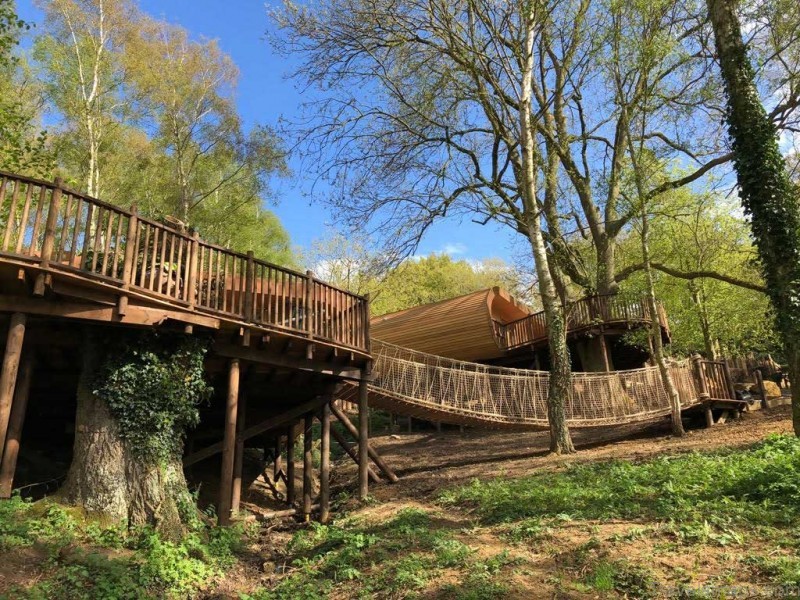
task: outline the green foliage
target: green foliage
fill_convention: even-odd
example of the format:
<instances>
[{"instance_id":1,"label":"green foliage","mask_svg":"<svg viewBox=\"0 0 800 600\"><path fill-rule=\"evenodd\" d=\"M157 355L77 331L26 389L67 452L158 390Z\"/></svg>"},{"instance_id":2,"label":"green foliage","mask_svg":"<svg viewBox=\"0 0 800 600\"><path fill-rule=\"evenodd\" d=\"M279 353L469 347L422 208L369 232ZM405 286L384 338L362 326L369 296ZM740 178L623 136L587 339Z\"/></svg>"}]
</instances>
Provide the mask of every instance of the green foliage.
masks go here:
<instances>
[{"instance_id":1,"label":"green foliage","mask_svg":"<svg viewBox=\"0 0 800 600\"><path fill-rule=\"evenodd\" d=\"M750 216L752 229L777 324L794 370L800 368L800 227L800 194L789 178L778 142L778 133L775 123L764 107L755 84L756 76L748 56L735 5L710 1L709 8L726 96L726 117L737 176L740 199L746 214Z\"/></svg>"},{"instance_id":2,"label":"green foliage","mask_svg":"<svg viewBox=\"0 0 800 600\"><path fill-rule=\"evenodd\" d=\"M29 502L16 497L0 503L0 552L9 552L23 546L44 550L48 558L42 565L43 575L29 588L9 590L8 598L36 600L67 598L78 600L128 600L195 597L210 586L235 560L235 552L240 550L245 532L239 527L220 529L198 525L181 541L166 541L150 528L128 531L116 525L86 519L78 509L65 507L49 501Z\"/></svg>"},{"instance_id":3,"label":"green foliage","mask_svg":"<svg viewBox=\"0 0 800 600\"><path fill-rule=\"evenodd\" d=\"M445 505L469 506L481 521L488 523L512 522L534 518L555 518L562 515L583 519L623 518L628 519L652 518L684 523L702 523L707 520L717 533L726 531L731 523L745 523L765 525L785 525L800 522L800 485L796 479L800 468L800 440L786 436L774 436L746 452L727 452L711 454L689 454L676 457L662 457L638 464L620 461L574 466L560 474L539 475L513 480L475 481L469 485L444 492L440 499Z\"/></svg>"},{"instance_id":4,"label":"green foliage","mask_svg":"<svg viewBox=\"0 0 800 600\"><path fill-rule=\"evenodd\" d=\"M133 332L110 341L105 360L97 376L94 393L106 402L119 425L120 435L140 458L153 463L160 462L181 455L186 428L194 427L199 421L199 405L210 398L212 390L205 381L203 360L207 349L207 341L196 337L165 333Z\"/></svg>"},{"instance_id":5,"label":"green foliage","mask_svg":"<svg viewBox=\"0 0 800 600\"><path fill-rule=\"evenodd\" d=\"M452 531L438 526L431 514L420 509L403 509L391 519L375 526L345 521L329 526L314 524L294 537L289 548L294 556L294 570L270 590L263 590L253 597L258 600L292 598L323 599L339 585L346 585L348 597L365 597L407 595L428 586L444 569L467 572L463 583L446 587L447 597L466 598L495 598L506 591L505 586L495 581L500 571L517 563L505 553L479 561L475 556L475 549L455 538Z\"/></svg>"}]
</instances>

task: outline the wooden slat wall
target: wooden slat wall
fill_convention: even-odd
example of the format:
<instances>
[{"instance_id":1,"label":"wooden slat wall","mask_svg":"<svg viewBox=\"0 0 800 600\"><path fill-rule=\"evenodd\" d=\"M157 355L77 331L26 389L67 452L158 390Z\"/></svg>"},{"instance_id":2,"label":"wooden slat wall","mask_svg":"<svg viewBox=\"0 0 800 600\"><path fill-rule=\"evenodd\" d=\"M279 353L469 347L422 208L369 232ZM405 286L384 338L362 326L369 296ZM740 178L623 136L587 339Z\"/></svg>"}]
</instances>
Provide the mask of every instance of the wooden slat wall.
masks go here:
<instances>
[{"instance_id":1,"label":"wooden slat wall","mask_svg":"<svg viewBox=\"0 0 800 600\"><path fill-rule=\"evenodd\" d=\"M462 360L483 360L500 357L504 354L497 336L494 321L500 321L498 315L523 317L529 310L514 303L513 299L500 289L494 288L435 303L416 307L371 319L371 335L376 339L431 354Z\"/></svg>"}]
</instances>

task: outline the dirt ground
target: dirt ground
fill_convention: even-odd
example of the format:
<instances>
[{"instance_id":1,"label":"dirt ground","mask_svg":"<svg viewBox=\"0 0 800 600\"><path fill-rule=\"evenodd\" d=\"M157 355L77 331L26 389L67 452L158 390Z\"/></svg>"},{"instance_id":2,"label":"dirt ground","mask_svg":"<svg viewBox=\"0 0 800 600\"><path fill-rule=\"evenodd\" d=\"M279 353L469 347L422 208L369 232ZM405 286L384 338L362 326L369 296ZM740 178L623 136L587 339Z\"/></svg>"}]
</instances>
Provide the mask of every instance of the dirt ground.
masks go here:
<instances>
[{"instance_id":1,"label":"dirt ground","mask_svg":"<svg viewBox=\"0 0 800 600\"><path fill-rule=\"evenodd\" d=\"M654 455L750 445L773 433L791 433L791 415L788 405L775 408L743 413L741 418L707 428L702 427L700 418L688 423L687 434L682 438L671 437L667 420L649 425L632 425L610 428L573 430L573 437L578 453L568 456L554 456L549 454L547 431L527 432L496 432L466 429L462 434L457 428L440 432L406 433L373 437L371 443L401 478L396 485L381 484L371 486L371 494L381 500L408 498L427 498L443 488L464 483L476 478L481 479L503 476L515 478L547 470L554 470L576 462L616 459L638 460ZM338 468L344 479L352 480L356 470L354 464L340 463Z\"/></svg>"}]
</instances>

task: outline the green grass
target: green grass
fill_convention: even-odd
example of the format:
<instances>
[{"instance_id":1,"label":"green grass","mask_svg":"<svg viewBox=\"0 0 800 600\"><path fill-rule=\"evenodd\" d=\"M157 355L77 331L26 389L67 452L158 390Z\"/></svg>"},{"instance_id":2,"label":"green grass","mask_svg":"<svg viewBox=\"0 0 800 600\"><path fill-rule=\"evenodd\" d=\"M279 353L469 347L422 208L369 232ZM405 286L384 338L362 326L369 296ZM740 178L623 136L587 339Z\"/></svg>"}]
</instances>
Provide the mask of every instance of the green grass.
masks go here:
<instances>
[{"instance_id":1,"label":"green grass","mask_svg":"<svg viewBox=\"0 0 800 600\"><path fill-rule=\"evenodd\" d=\"M234 564L243 536L242 528L220 529L196 524L183 539L176 541L165 540L150 528L127 531L116 525L86 519L79 510L46 501L31 503L15 497L8 501L0 502L0 554L9 554L29 547L42 557L41 566L43 577L30 587L9 590L4 598L27 598L33 600L56 598L68 598L78 600L113 599L185 598L192 597L209 588L225 569Z\"/></svg>"},{"instance_id":2,"label":"green grass","mask_svg":"<svg viewBox=\"0 0 800 600\"><path fill-rule=\"evenodd\" d=\"M439 498L443 505L465 507L484 524L511 523L546 518L562 518L592 520L616 518L634 520L669 520L681 524L709 523L714 527L734 523L786 527L796 526L800 520L800 439L787 436L774 436L750 450L660 457L641 463L615 461L573 466L562 473L546 473L512 480L474 481L468 485L443 492Z\"/></svg>"}]
</instances>

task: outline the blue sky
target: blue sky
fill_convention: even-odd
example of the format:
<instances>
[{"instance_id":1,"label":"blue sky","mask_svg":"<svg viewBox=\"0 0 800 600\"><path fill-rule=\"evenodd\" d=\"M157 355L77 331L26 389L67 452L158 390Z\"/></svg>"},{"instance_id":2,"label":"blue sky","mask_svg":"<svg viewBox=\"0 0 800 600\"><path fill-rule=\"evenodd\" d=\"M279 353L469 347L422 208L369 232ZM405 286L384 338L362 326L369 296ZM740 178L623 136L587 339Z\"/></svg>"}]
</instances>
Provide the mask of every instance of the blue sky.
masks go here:
<instances>
[{"instance_id":1,"label":"blue sky","mask_svg":"<svg viewBox=\"0 0 800 600\"><path fill-rule=\"evenodd\" d=\"M240 112L248 126L256 123L275 124L281 116L291 118L305 97L286 76L291 65L273 52L264 36L270 25L264 0L140 0L139 6L149 14L183 26L195 36L217 39L224 50L231 55L241 71L237 101ZM476 259L498 257L510 260L514 243L512 233L496 226L481 226L468 221L450 219L441 222L430 230L418 253L447 252L458 258ZM329 208L321 202L315 202L306 195L310 182L304 179L297 161L289 160L294 173L290 179L275 182L278 204L270 208L276 212L289 232L295 246L308 247L314 239L322 237L332 220ZM30 0L18 0L19 16L28 21L37 22L42 18Z\"/></svg>"}]
</instances>

